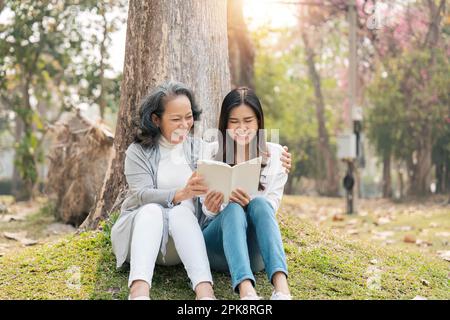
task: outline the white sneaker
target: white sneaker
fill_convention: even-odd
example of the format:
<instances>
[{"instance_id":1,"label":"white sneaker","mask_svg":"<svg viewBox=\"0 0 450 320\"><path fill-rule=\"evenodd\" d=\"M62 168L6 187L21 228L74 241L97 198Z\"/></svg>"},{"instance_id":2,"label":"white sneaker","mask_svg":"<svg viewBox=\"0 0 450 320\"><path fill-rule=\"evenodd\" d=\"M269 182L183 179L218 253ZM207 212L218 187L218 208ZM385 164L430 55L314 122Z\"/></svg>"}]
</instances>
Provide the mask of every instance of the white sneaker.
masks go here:
<instances>
[{"instance_id":1,"label":"white sneaker","mask_svg":"<svg viewBox=\"0 0 450 320\"><path fill-rule=\"evenodd\" d=\"M270 300L292 300L292 296L289 294L285 294L281 292L272 291L274 292L272 294Z\"/></svg>"},{"instance_id":2,"label":"white sneaker","mask_svg":"<svg viewBox=\"0 0 450 320\"><path fill-rule=\"evenodd\" d=\"M204 297L203 297L199 299L196 298L196 300L217 300L217 298L215 297L210 297L206 296Z\"/></svg>"},{"instance_id":3,"label":"white sneaker","mask_svg":"<svg viewBox=\"0 0 450 320\"><path fill-rule=\"evenodd\" d=\"M263 298L255 294L247 294L247 295L239 299L242 300L260 300Z\"/></svg>"},{"instance_id":4,"label":"white sneaker","mask_svg":"<svg viewBox=\"0 0 450 320\"><path fill-rule=\"evenodd\" d=\"M134 298L131 298L130 294L128 297L128 300L151 300L150 297L146 296L138 296Z\"/></svg>"}]
</instances>

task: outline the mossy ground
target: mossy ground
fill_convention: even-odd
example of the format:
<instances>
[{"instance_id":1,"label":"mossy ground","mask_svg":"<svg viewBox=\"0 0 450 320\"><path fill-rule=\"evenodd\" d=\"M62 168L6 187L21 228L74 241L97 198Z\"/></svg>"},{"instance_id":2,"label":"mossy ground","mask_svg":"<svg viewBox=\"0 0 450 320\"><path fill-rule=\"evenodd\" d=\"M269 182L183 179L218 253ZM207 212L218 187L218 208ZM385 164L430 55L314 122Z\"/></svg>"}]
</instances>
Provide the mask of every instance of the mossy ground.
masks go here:
<instances>
[{"instance_id":1,"label":"mossy ground","mask_svg":"<svg viewBox=\"0 0 450 320\"><path fill-rule=\"evenodd\" d=\"M450 299L449 272L449 263L433 256L401 249L396 247L384 247L366 240L357 239L334 232L329 228L319 228L309 221L299 218L295 211L295 205L280 209L279 220L288 260L290 288L295 299L411 299L418 295L431 299ZM67 236L54 243L49 243L8 253L0 259L0 299L126 299L128 294L127 282L128 270L116 270L114 257L111 251L109 235L111 222L105 222L100 230ZM188 278L182 265L172 267L156 267L151 294L152 299L194 299L194 294L188 285ZM218 299L238 299L237 295L232 292L228 274L214 272L215 292ZM257 292L268 299L272 289L264 273L257 273Z\"/></svg>"}]
</instances>

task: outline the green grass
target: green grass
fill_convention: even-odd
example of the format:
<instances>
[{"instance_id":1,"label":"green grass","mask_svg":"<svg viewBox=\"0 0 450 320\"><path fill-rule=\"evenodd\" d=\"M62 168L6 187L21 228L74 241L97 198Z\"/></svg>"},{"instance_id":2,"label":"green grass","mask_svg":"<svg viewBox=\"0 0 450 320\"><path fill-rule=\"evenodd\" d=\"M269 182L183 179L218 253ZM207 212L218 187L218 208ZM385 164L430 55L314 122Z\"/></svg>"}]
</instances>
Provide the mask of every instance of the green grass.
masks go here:
<instances>
[{"instance_id":1,"label":"green grass","mask_svg":"<svg viewBox=\"0 0 450 320\"><path fill-rule=\"evenodd\" d=\"M288 212L284 212L279 218L288 260L290 288L295 299L411 299L418 295L433 299L450 299L449 274L449 263L436 258L406 251L378 246L335 234L328 230L322 230ZM24 249L14 253L9 253L0 258L0 299L126 299L128 292L127 286L128 270L116 270L109 237L111 222L103 223L102 230L91 231L65 237L58 242ZM194 299L194 294L188 285L188 279L183 265L172 267L156 267L152 288L151 299ZM232 292L228 275L214 272L215 292L218 299L238 299L237 295ZM272 289L268 282L264 273L260 271L257 275L257 292L268 299Z\"/></svg>"}]
</instances>

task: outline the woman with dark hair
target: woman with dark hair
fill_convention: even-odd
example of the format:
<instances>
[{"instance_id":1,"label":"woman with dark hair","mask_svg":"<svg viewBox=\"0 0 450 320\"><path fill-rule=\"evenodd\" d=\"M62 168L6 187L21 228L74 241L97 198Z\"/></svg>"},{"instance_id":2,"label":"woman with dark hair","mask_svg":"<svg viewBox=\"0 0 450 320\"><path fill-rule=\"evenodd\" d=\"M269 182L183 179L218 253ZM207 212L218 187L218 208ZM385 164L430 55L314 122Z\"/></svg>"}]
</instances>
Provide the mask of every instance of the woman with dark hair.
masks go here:
<instances>
[{"instance_id":1,"label":"woman with dark hair","mask_svg":"<svg viewBox=\"0 0 450 320\"><path fill-rule=\"evenodd\" d=\"M183 263L189 277L197 299L214 299L212 278L203 236L197 218L201 210L198 201L194 201L198 195L204 194L207 190L201 179L195 172L198 155L197 149L200 142L189 135L201 112L196 105L192 92L182 83L170 82L159 86L143 100L140 109L140 118L139 131L134 142L127 148L125 162L125 175L129 190L121 208L121 214L112 229L111 237L113 250L117 259L117 268L127 261L131 264L128 284L130 291L129 299L148 300L155 264L168 265Z\"/></svg>"},{"instance_id":2,"label":"woman with dark hair","mask_svg":"<svg viewBox=\"0 0 450 320\"><path fill-rule=\"evenodd\" d=\"M205 218L202 227L211 268L221 271L229 271L232 279L232 287L235 292L239 292L241 299L260 299L255 290L255 279L253 273L265 269L268 278L275 288L270 299L283 300L290 300L291 297L287 281L287 265L280 232L276 217L276 213L279 207L287 177L280 157L283 153L282 147L274 143L267 143L264 134L264 117L260 101L253 91L243 86L233 90L223 99L219 121L219 135L217 149L212 151L216 156L216 160L225 162L232 166L262 156L261 175L257 194L250 195L240 188L233 191L229 203L223 204L223 194L210 190L202 201Z\"/></svg>"}]
</instances>

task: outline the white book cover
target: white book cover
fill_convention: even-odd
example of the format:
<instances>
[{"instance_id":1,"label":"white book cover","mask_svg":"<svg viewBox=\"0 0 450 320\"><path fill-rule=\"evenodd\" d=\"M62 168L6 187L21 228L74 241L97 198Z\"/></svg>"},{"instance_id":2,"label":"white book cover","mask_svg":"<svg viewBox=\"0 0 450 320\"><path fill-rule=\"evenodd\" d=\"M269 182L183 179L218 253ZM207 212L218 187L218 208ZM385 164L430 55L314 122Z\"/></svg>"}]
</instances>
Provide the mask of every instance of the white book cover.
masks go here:
<instances>
[{"instance_id":1,"label":"white book cover","mask_svg":"<svg viewBox=\"0 0 450 320\"><path fill-rule=\"evenodd\" d=\"M250 195L257 193L260 179L260 174L262 157L258 157L245 162L240 163L232 167L229 165L223 162L212 160L198 160L198 166L197 171L204 179L209 190L211 190L222 192L224 196L223 202L228 203L231 192L237 188L241 188Z\"/></svg>"}]
</instances>

